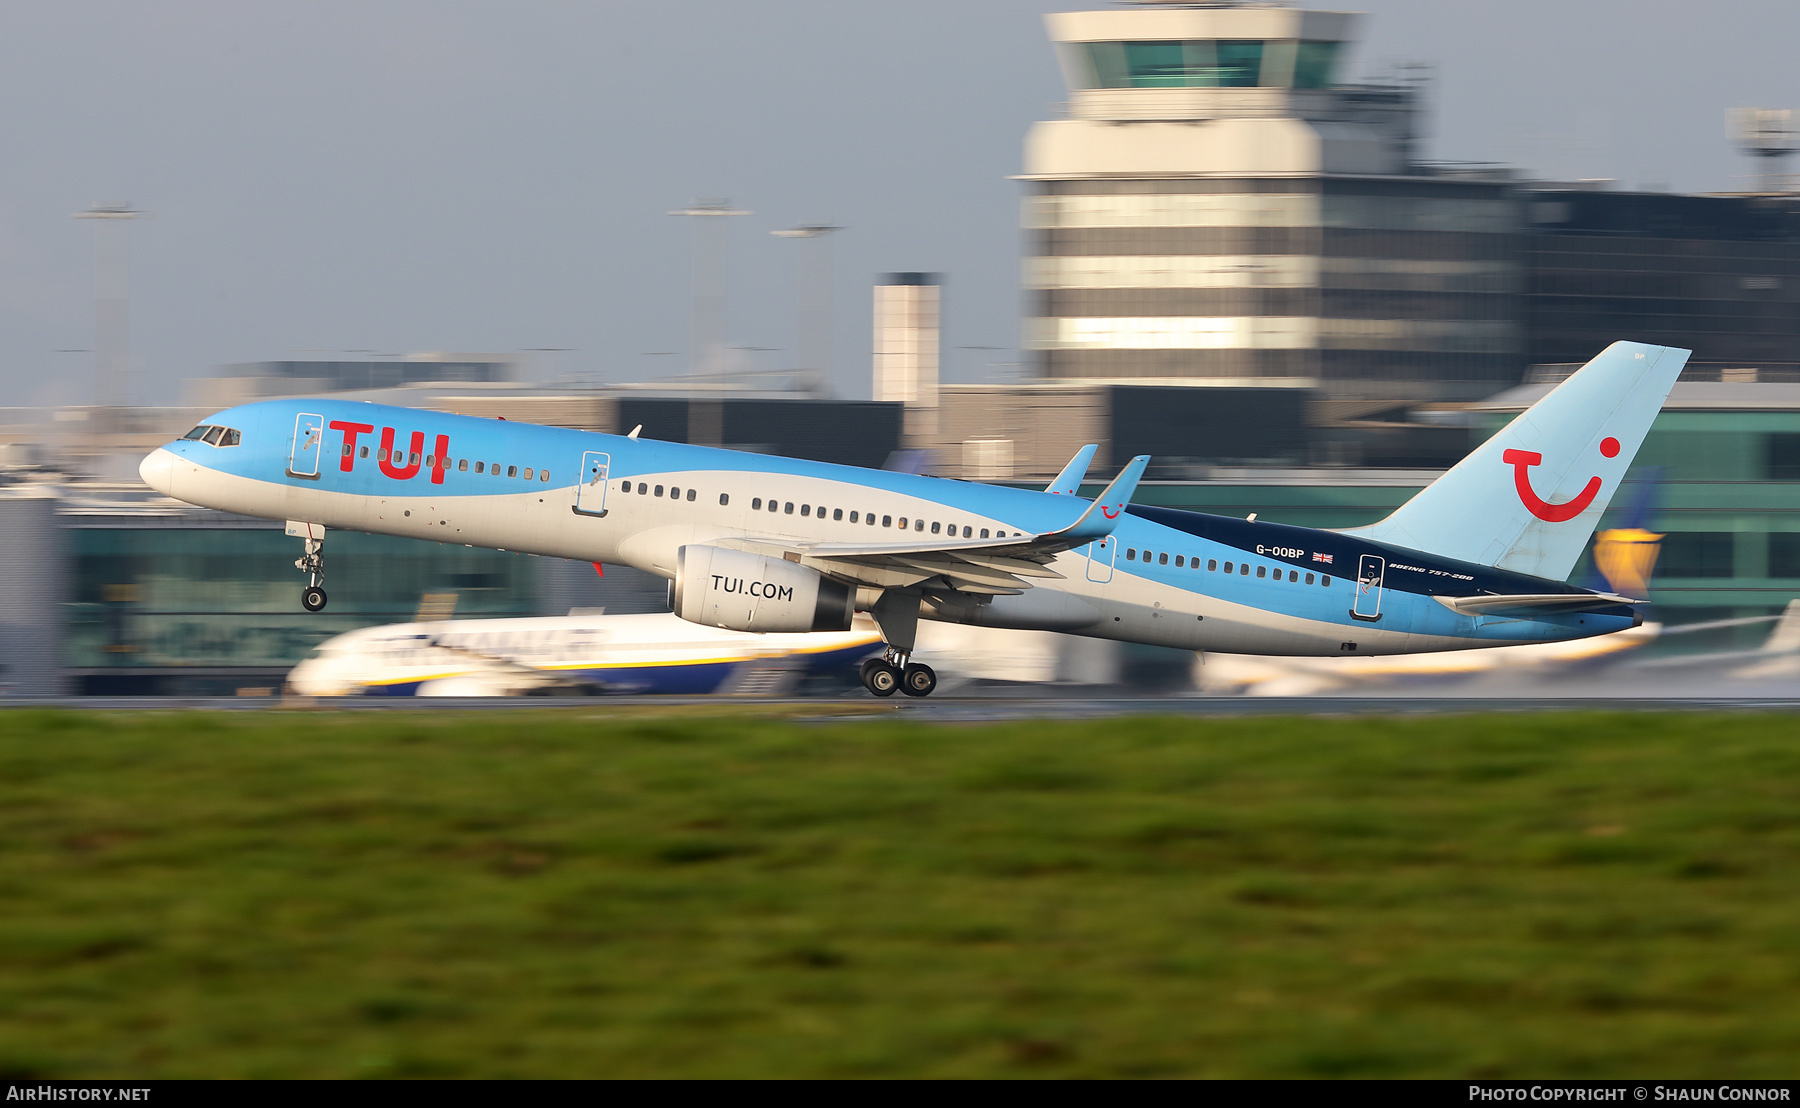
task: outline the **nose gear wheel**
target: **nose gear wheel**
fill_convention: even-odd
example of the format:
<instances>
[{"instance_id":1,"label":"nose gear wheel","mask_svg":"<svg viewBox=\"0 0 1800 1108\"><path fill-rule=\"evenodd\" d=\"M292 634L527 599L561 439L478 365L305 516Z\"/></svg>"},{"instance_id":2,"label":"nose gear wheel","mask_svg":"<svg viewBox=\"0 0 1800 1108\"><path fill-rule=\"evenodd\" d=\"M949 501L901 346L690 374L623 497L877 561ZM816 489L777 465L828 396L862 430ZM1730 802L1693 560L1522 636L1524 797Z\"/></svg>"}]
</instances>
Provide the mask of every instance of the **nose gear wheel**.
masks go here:
<instances>
[{"instance_id":1,"label":"nose gear wheel","mask_svg":"<svg viewBox=\"0 0 1800 1108\"><path fill-rule=\"evenodd\" d=\"M322 586L324 573L323 556L323 538L306 538L305 543L305 554L294 562L295 567L308 576L308 585L302 590L301 599L302 605L309 613L323 610L327 602L327 596Z\"/></svg>"}]
</instances>

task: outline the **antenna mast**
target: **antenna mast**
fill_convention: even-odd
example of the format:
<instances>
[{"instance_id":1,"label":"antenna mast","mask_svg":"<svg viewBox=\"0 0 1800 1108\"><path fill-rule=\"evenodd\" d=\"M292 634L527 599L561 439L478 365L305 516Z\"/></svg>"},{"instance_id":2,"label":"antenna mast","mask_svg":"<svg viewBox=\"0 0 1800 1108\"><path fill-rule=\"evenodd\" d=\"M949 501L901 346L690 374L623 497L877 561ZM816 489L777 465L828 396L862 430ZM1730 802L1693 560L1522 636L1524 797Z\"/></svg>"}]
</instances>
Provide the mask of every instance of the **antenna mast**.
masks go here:
<instances>
[{"instance_id":1,"label":"antenna mast","mask_svg":"<svg viewBox=\"0 0 1800 1108\"><path fill-rule=\"evenodd\" d=\"M1786 160L1800 144L1800 134L1793 129L1790 109L1739 108L1728 111L1728 129L1742 151L1758 160L1757 191L1767 194L1791 192L1791 182L1784 170Z\"/></svg>"}]
</instances>

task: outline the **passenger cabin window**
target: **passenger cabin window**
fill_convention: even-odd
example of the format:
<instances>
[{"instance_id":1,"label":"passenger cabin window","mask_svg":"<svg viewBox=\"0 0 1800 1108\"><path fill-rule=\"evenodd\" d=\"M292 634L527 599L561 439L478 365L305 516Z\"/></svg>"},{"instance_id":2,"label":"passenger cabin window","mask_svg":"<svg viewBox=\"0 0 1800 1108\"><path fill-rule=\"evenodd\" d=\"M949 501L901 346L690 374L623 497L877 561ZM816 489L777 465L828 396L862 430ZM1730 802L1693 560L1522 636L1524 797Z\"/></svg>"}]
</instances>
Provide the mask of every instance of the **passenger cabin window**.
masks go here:
<instances>
[{"instance_id":1,"label":"passenger cabin window","mask_svg":"<svg viewBox=\"0 0 1800 1108\"><path fill-rule=\"evenodd\" d=\"M795 504L792 502L786 502L784 508L784 514L793 514L795 510Z\"/></svg>"},{"instance_id":2,"label":"passenger cabin window","mask_svg":"<svg viewBox=\"0 0 1800 1108\"><path fill-rule=\"evenodd\" d=\"M468 459L460 459L458 463L458 468L459 472L466 472L468 469Z\"/></svg>"},{"instance_id":3,"label":"passenger cabin window","mask_svg":"<svg viewBox=\"0 0 1800 1108\"><path fill-rule=\"evenodd\" d=\"M1234 563L1230 561L1225 561L1223 569L1223 573L1230 574L1234 572Z\"/></svg>"},{"instance_id":4,"label":"passenger cabin window","mask_svg":"<svg viewBox=\"0 0 1800 1108\"><path fill-rule=\"evenodd\" d=\"M972 529L969 525L962 528L962 538L968 538L972 537Z\"/></svg>"},{"instance_id":5,"label":"passenger cabin window","mask_svg":"<svg viewBox=\"0 0 1800 1108\"><path fill-rule=\"evenodd\" d=\"M1165 552L1159 554L1159 564L1163 565L1167 565L1169 561L1169 555Z\"/></svg>"},{"instance_id":6,"label":"passenger cabin window","mask_svg":"<svg viewBox=\"0 0 1800 1108\"><path fill-rule=\"evenodd\" d=\"M1218 563L1216 559L1209 559L1207 565L1208 572L1216 572L1218 569ZM1226 572L1230 572L1229 562L1227 563Z\"/></svg>"},{"instance_id":7,"label":"passenger cabin window","mask_svg":"<svg viewBox=\"0 0 1800 1108\"><path fill-rule=\"evenodd\" d=\"M474 472L482 475L485 471L485 465L483 461L475 461ZM623 491L630 493L630 483L626 482L623 486Z\"/></svg>"},{"instance_id":8,"label":"passenger cabin window","mask_svg":"<svg viewBox=\"0 0 1800 1108\"><path fill-rule=\"evenodd\" d=\"M811 505L802 504L800 514L804 517L809 517L811 514Z\"/></svg>"},{"instance_id":9,"label":"passenger cabin window","mask_svg":"<svg viewBox=\"0 0 1800 1108\"><path fill-rule=\"evenodd\" d=\"M660 498L664 495L665 487L659 484L654 487L653 495Z\"/></svg>"},{"instance_id":10,"label":"passenger cabin window","mask_svg":"<svg viewBox=\"0 0 1800 1108\"><path fill-rule=\"evenodd\" d=\"M548 470L540 470L539 477L540 483L548 482L550 475Z\"/></svg>"},{"instance_id":11,"label":"passenger cabin window","mask_svg":"<svg viewBox=\"0 0 1800 1108\"><path fill-rule=\"evenodd\" d=\"M1177 568L1182 568L1184 565L1184 556L1178 554L1175 559L1175 564Z\"/></svg>"},{"instance_id":12,"label":"passenger cabin window","mask_svg":"<svg viewBox=\"0 0 1800 1108\"><path fill-rule=\"evenodd\" d=\"M729 496L725 493L721 493L719 497L719 502L720 506L727 506L729 503Z\"/></svg>"},{"instance_id":13,"label":"passenger cabin window","mask_svg":"<svg viewBox=\"0 0 1800 1108\"><path fill-rule=\"evenodd\" d=\"M772 498L768 502L768 510L772 513L779 511L779 502Z\"/></svg>"},{"instance_id":14,"label":"passenger cabin window","mask_svg":"<svg viewBox=\"0 0 1800 1108\"><path fill-rule=\"evenodd\" d=\"M512 478L517 476L517 466L508 466L506 472L507 477ZM660 494L660 486L658 491Z\"/></svg>"},{"instance_id":15,"label":"passenger cabin window","mask_svg":"<svg viewBox=\"0 0 1800 1108\"><path fill-rule=\"evenodd\" d=\"M852 510L849 514L849 522L854 523L860 522L859 513L858 511Z\"/></svg>"},{"instance_id":16,"label":"passenger cabin window","mask_svg":"<svg viewBox=\"0 0 1800 1108\"><path fill-rule=\"evenodd\" d=\"M1305 574L1304 583L1308 585L1313 585L1315 582L1315 574L1308 572L1310 573Z\"/></svg>"},{"instance_id":17,"label":"passenger cabin window","mask_svg":"<svg viewBox=\"0 0 1800 1108\"><path fill-rule=\"evenodd\" d=\"M1332 578L1328 575L1322 575L1320 584L1325 587L1329 587L1332 582Z\"/></svg>"},{"instance_id":18,"label":"passenger cabin window","mask_svg":"<svg viewBox=\"0 0 1800 1108\"><path fill-rule=\"evenodd\" d=\"M882 518L882 527L892 527L892 517L884 515Z\"/></svg>"},{"instance_id":19,"label":"passenger cabin window","mask_svg":"<svg viewBox=\"0 0 1800 1108\"><path fill-rule=\"evenodd\" d=\"M1137 552L1135 548L1128 548L1126 554L1127 560L1136 560L1136 556Z\"/></svg>"},{"instance_id":20,"label":"passenger cabin window","mask_svg":"<svg viewBox=\"0 0 1800 1108\"><path fill-rule=\"evenodd\" d=\"M365 459L369 457L369 447L364 446L360 448L359 457ZM479 463L477 463L477 470L479 473Z\"/></svg>"},{"instance_id":21,"label":"passenger cabin window","mask_svg":"<svg viewBox=\"0 0 1800 1108\"><path fill-rule=\"evenodd\" d=\"M1263 579L1266 575L1266 566L1257 566L1256 576Z\"/></svg>"},{"instance_id":22,"label":"passenger cabin window","mask_svg":"<svg viewBox=\"0 0 1800 1108\"><path fill-rule=\"evenodd\" d=\"M833 512L832 517L834 521L841 521L844 517L844 513L842 509L834 509ZM851 522L855 522L853 518Z\"/></svg>"},{"instance_id":23,"label":"passenger cabin window","mask_svg":"<svg viewBox=\"0 0 1800 1108\"><path fill-rule=\"evenodd\" d=\"M677 487L671 487L669 491L669 497L672 499L679 499L681 495L681 489ZM526 470L526 476L528 480L530 477L530 470Z\"/></svg>"},{"instance_id":24,"label":"passenger cabin window","mask_svg":"<svg viewBox=\"0 0 1800 1108\"><path fill-rule=\"evenodd\" d=\"M696 498L696 490L690 488L686 490L686 501L693 502ZM547 478L548 475L546 471L543 477Z\"/></svg>"},{"instance_id":25,"label":"passenger cabin window","mask_svg":"<svg viewBox=\"0 0 1800 1108\"><path fill-rule=\"evenodd\" d=\"M979 537L985 539L990 538L990 530L986 528L980 529Z\"/></svg>"},{"instance_id":26,"label":"passenger cabin window","mask_svg":"<svg viewBox=\"0 0 1800 1108\"><path fill-rule=\"evenodd\" d=\"M752 509L760 511L763 503L761 498L753 498L752 505Z\"/></svg>"}]
</instances>

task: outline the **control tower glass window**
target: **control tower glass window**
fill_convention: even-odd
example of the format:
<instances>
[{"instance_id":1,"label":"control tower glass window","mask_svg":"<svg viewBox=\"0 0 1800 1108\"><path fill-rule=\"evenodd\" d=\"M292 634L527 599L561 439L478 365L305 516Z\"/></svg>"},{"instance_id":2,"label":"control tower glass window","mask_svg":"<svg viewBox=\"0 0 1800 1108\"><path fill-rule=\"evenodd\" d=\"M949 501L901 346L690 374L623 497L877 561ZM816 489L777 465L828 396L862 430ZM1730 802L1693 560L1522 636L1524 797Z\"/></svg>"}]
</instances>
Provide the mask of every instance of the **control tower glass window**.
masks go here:
<instances>
[{"instance_id":1,"label":"control tower glass window","mask_svg":"<svg viewBox=\"0 0 1800 1108\"><path fill-rule=\"evenodd\" d=\"M1094 87L1106 89L1143 88L1256 87L1261 83L1264 42L1256 40L1163 40L1090 43L1086 46ZM1328 50L1324 64L1328 76L1331 57ZM1330 43L1305 45L1332 47Z\"/></svg>"},{"instance_id":2,"label":"control tower glass window","mask_svg":"<svg viewBox=\"0 0 1800 1108\"><path fill-rule=\"evenodd\" d=\"M1216 43L1217 52L1216 79L1211 83L1221 87L1256 87L1259 82L1264 44L1260 41L1226 40Z\"/></svg>"},{"instance_id":3,"label":"control tower glass window","mask_svg":"<svg viewBox=\"0 0 1800 1108\"><path fill-rule=\"evenodd\" d=\"M1333 72L1341 43L1335 42L1300 42L1297 48L1294 71L1294 87L1302 89L1317 89L1331 87L1333 80Z\"/></svg>"},{"instance_id":4,"label":"control tower glass window","mask_svg":"<svg viewBox=\"0 0 1800 1108\"><path fill-rule=\"evenodd\" d=\"M1150 41L1124 43L1125 57L1131 87L1167 88L1188 86L1193 80L1185 56L1184 45L1181 41Z\"/></svg>"}]
</instances>

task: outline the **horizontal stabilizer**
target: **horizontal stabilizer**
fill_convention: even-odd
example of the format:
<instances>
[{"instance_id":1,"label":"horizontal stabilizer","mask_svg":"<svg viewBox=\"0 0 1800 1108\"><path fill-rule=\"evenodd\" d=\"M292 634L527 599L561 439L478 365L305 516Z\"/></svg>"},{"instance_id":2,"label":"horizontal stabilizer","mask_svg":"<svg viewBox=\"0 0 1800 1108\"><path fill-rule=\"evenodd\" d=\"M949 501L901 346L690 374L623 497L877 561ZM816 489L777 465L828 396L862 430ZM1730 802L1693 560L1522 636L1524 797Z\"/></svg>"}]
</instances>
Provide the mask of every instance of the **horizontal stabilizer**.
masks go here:
<instances>
[{"instance_id":1,"label":"horizontal stabilizer","mask_svg":"<svg viewBox=\"0 0 1800 1108\"><path fill-rule=\"evenodd\" d=\"M1506 614L1529 611L1574 613L1591 610L1597 611L1620 605L1631 605L1643 602L1615 594L1577 593L1486 595L1462 597L1435 597L1440 603L1456 612L1467 615Z\"/></svg>"}]
</instances>

